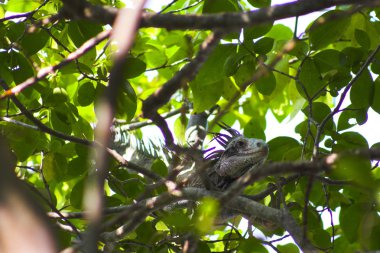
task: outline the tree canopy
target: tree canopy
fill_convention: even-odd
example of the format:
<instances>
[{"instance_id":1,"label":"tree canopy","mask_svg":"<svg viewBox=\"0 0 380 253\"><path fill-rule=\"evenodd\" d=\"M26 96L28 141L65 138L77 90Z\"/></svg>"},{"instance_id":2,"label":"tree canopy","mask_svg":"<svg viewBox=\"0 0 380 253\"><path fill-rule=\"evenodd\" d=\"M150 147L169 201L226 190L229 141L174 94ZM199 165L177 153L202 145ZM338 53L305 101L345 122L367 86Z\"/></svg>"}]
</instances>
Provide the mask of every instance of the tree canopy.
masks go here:
<instances>
[{"instance_id":1,"label":"tree canopy","mask_svg":"<svg viewBox=\"0 0 380 253\"><path fill-rule=\"evenodd\" d=\"M380 250L379 181L380 141L369 147L367 139L351 127L366 124L369 110L380 112L380 0L302 0L272 6L271 0L173 0L157 12L143 7L146 1L95 0L8 0L0 2L0 83L2 87L0 97L0 252L269 252L367 252ZM185 132L190 116L212 109L207 131L220 132L219 122L236 126L246 137L266 140L270 150L267 162L260 170L247 175L223 193L182 186L175 179L184 161L199 160L199 154L188 145ZM127 159L113 147L114 129L122 129L122 134L135 137L145 153L153 155L147 164L142 156L135 162ZM278 122L301 115L305 119L293 129L299 137L282 136L267 141L265 130L271 129L266 117L270 111ZM221 224L216 224L219 211L226 206L235 211L237 216ZM299 17L311 13L321 13L303 32L299 27ZM156 129L164 143L144 142L151 129ZM184 200L196 201L196 208L168 208ZM292 28L275 21L285 18L295 18ZM248 219L247 230L239 227L243 215Z\"/></svg>"}]
</instances>

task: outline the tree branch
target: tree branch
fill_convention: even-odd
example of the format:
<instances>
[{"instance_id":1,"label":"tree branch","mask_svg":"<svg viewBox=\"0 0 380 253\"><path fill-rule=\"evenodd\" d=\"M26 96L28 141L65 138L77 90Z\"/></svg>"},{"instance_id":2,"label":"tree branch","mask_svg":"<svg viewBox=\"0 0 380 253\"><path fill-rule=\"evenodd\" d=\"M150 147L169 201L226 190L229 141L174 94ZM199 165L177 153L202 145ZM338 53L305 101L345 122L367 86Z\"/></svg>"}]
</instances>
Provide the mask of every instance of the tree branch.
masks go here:
<instances>
[{"instance_id":1,"label":"tree branch","mask_svg":"<svg viewBox=\"0 0 380 253\"><path fill-rule=\"evenodd\" d=\"M71 62L77 59L83 55L95 46L105 39L109 37L111 30L105 30L89 40L85 42L82 46L72 53L71 53L63 60L58 64L40 69L35 77L30 77L20 84L19 84L11 89L7 88L5 92L0 95L0 100L13 95L16 95L26 88L36 83L46 77L50 74L52 74L57 70L65 66Z\"/></svg>"}]
</instances>

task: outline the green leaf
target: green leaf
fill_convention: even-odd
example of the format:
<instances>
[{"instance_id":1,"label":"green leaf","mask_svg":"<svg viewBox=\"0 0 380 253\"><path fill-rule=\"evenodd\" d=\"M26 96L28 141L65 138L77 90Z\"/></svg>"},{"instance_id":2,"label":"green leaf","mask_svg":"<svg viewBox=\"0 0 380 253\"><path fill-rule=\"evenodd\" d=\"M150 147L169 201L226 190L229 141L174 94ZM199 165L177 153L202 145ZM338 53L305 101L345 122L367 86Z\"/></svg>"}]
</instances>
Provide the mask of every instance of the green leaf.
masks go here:
<instances>
[{"instance_id":1,"label":"green leaf","mask_svg":"<svg viewBox=\"0 0 380 253\"><path fill-rule=\"evenodd\" d=\"M274 39L269 37L264 37L254 43L254 49L256 53L264 55L270 52L273 47L274 43Z\"/></svg>"},{"instance_id":2,"label":"green leaf","mask_svg":"<svg viewBox=\"0 0 380 253\"><path fill-rule=\"evenodd\" d=\"M145 72L146 68L146 64L141 59L132 57L128 57L124 65L124 77L127 79L134 78Z\"/></svg>"},{"instance_id":3,"label":"green leaf","mask_svg":"<svg viewBox=\"0 0 380 253\"><path fill-rule=\"evenodd\" d=\"M135 92L133 88L129 82L125 80L124 84L119 89L116 108L116 117L121 118L126 118L128 122L129 121L134 117L137 107L137 97Z\"/></svg>"},{"instance_id":4,"label":"green leaf","mask_svg":"<svg viewBox=\"0 0 380 253\"><path fill-rule=\"evenodd\" d=\"M81 157L79 156L75 158L68 162L67 173L66 181L67 180L68 180L82 176L88 171L90 165L87 159L87 157Z\"/></svg>"},{"instance_id":5,"label":"green leaf","mask_svg":"<svg viewBox=\"0 0 380 253\"><path fill-rule=\"evenodd\" d=\"M253 27L244 28L244 41L248 40L252 40L260 37L264 35L270 31L273 25L273 23L268 23L270 24L264 24L252 26Z\"/></svg>"},{"instance_id":6,"label":"green leaf","mask_svg":"<svg viewBox=\"0 0 380 253\"><path fill-rule=\"evenodd\" d=\"M312 231L312 242L315 243L313 244L319 248L327 248L331 247L331 237L329 233L323 229L321 228L322 229L317 229Z\"/></svg>"},{"instance_id":7,"label":"green leaf","mask_svg":"<svg viewBox=\"0 0 380 253\"><path fill-rule=\"evenodd\" d=\"M228 57L236 52L236 45L230 44L223 44L218 46L217 46L203 65L195 79L190 83L190 87L192 91L194 100L194 108L195 112L201 112L214 106L218 101L223 92L223 88L225 81L225 76L221 74L221 70L222 71L227 58Z\"/></svg>"},{"instance_id":8,"label":"green leaf","mask_svg":"<svg viewBox=\"0 0 380 253\"><path fill-rule=\"evenodd\" d=\"M11 68L14 81L17 83L20 83L24 81L28 78L34 76L34 72L33 68L28 60L20 53L11 50L10 54L10 58L9 67Z\"/></svg>"},{"instance_id":9,"label":"green leaf","mask_svg":"<svg viewBox=\"0 0 380 253\"><path fill-rule=\"evenodd\" d=\"M239 253L256 253L260 252L261 253L265 253L269 251L262 245L263 244L259 240L253 237L251 237L247 239L241 241L237 251Z\"/></svg>"},{"instance_id":10,"label":"green leaf","mask_svg":"<svg viewBox=\"0 0 380 253\"><path fill-rule=\"evenodd\" d=\"M241 63L242 59L244 56L244 55L236 53L232 53L234 54L229 55L226 60L223 67L224 74L228 77L234 75L237 71Z\"/></svg>"},{"instance_id":11,"label":"green leaf","mask_svg":"<svg viewBox=\"0 0 380 253\"><path fill-rule=\"evenodd\" d=\"M357 124L361 125L365 123L367 121L368 117L367 110L359 109L355 109L351 104L347 109L343 111L339 117L338 122L337 130L340 131L345 130L354 126Z\"/></svg>"},{"instance_id":12,"label":"green leaf","mask_svg":"<svg viewBox=\"0 0 380 253\"><path fill-rule=\"evenodd\" d=\"M78 101L79 105L83 106L87 106L94 102L96 91L94 86L93 83L88 81L81 85L78 90Z\"/></svg>"},{"instance_id":13,"label":"green leaf","mask_svg":"<svg viewBox=\"0 0 380 253\"><path fill-rule=\"evenodd\" d=\"M355 29L355 38L356 40L359 44L361 46L365 49L367 49L371 48L371 41L368 35L365 31L359 29Z\"/></svg>"},{"instance_id":14,"label":"green leaf","mask_svg":"<svg viewBox=\"0 0 380 253\"><path fill-rule=\"evenodd\" d=\"M243 62L240 65L237 71L233 77L237 86L241 87L243 85L247 83L245 82L251 82L256 68L256 59L251 56L246 56L248 57L245 57Z\"/></svg>"},{"instance_id":15,"label":"green leaf","mask_svg":"<svg viewBox=\"0 0 380 253\"><path fill-rule=\"evenodd\" d=\"M268 142L269 150L270 150L268 158L268 160L275 161L283 161L296 160L296 158L302 153L298 152L300 153L294 157L295 154L290 151L295 150L301 151L301 147L299 143L299 142L292 138L288 137L276 137Z\"/></svg>"},{"instance_id":16,"label":"green leaf","mask_svg":"<svg viewBox=\"0 0 380 253\"><path fill-rule=\"evenodd\" d=\"M248 138L255 138L265 140L266 138L265 133L263 129L260 124L259 120L255 118L252 118L244 127L244 136L246 136Z\"/></svg>"},{"instance_id":17,"label":"green leaf","mask_svg":"<svg viewBox=\"0 0 380 253\"><path fill-rule=\"evenodd\" d=\"M345 236L348 240L350 242L355 242L358 238L359 228L363 214L366 210L363 204L353 204L349 206L343 206L340 213L339 218L340 226Z\"/></svg>"},{"instance_id":18,"label":"green leaf","mask_svg":"<svg viewBox=\"0 0 380 253\"><path fill-rule=\"evenodd\" d=\"M356 82L353 85L350 91L350 99L353 106L354 107L358 109L362 108L365 109L369 107L371 105L374 94L374 87L372 78L370 73L368 70L364 70L360 75Z\"/></svg>"},{"instance_id":19,"label":"green leaf","mask_svg":"<svg viewBox=\"0 0 380 253\"><path fill-rule=\"evenodd\" d=\"M363 136L356 132L344 132L336 137L337 142L333 147L333 152L340 152L346 150L358 148L368 148L368 143L366 139Z\"/></svg>"},{"instance_id":20,"label":"green leaf","mask_svg":"<svg viewBox=\"0 0 380 253\"><path fill-rule=\"evenodd\" d=\"M26 54L30 56L37 53L37 52L43 48L49 39L50 37L48 33L44 30L41 29L37 31L32 33L26 33L23 37L20 43Z\"/></svg>"},{"instance_id":21,"label":"green leaf","mask_svg":"<svg viewBox=\"0 0 380 253\"><path fill-rule=\"evenodd\" d=\"M80 210L81 208L82 210L82 206L84 191L84 180L79 180L73 187L70 196L70 205L75 208Z\"/></svg>"},{"instance_id":22,"label":"green leaf","mask_svg":"<svg viewBox=\"0 0 380 253\"><path fill-rule=\"evenodd\" d=\"M202 13L209 13L228 12L232 12L239 11L239 7L237 1L235 0L205 0L204 2L203 9Z\"/></svg>"},{"instance_id":23,"label":"green leaf","mask_svg":"<svg viewBox=\"0 0 380 253\"><path fill-rule=\"evenodd\" d=\"M68 29L68 33L69 37L75 46L78 48L85 42L98 34L103 31L103 29L101 25L91 22L83 20L78 20L80 21L73 21L69 22Z\"/></svg>"},{"instance_id":24,"label":"green leaf","mask_svg":"<svg viewBox=\"0 0 380 253\"><path fill-rule=\"evenodd\" d=\"M151 170L156 173L163 177L166 177L168 173L168 169L165 163L160 159L156 159L153 163L151 167Z\"/></svg>"},{"instance_id":25,"label":"green leaf","mask_svg":"<svg viewBox=\"0 0 380 253\"><path fill-rule=\"evenodd\" d=\"M258 91L262 94L268 96L272 94L276 87L276 79L272 71L269 71L269 72L265 74L255 82L255 86Z\"/></svg>"},{"instance_id":26,"label":"green leaf","mask_svg":"<svg viewBox=\"0 0 380 253\"><path fill-rule=\"evenodd\" d=\"M329 106L321 102L313 102L312 105L312 114L313 120L319 123L321 123L326 117L328 115L331 113L331 110ZM332 119L331 119L329 120L328 120L325 126L325 129L332 130L334 130L335 126L335 125ZM306 116L308 116L310 108L309 106L308 106L301 110Z\"/></svg>"},{"instance_id":27,"label":"green leaf","mask_svg":"<svg viewBox=\"0 0 380 253\"><path fill-rule=\"evenodd\" d=\"M371 106L371 108L375 111L380 114L380 79L379 77L375 80L373 90L373 100Z\"/></svg>"},{"instance_id":28,"label":"green leaf","mask_svg":"<svg viewBox=\"0 0 380 253\"><path fill-rule=\"evenodd\" d=\"M267 7L271 5L271 0L248 0L248 1L253 7L260 8Z\"/></svg>"},{"instance_id":29,"label":"green leaf","mask_svg":"<svg viewBox=\"0 0 380 253\"><path fill-rule=\"evenodd\" d=\"M6 10L11 12L22 13L29 12L34 10L40 6L42 4L38 1L34 0L9 0L7 4L6 5Z\"/></svg>"},{"instance_id":30,"label":"green leaf","mask_svg":"<svg viewBox=\"0 0 380 253\"><path fill-rule=\"evenodd\" d=\"M201 204L198 206L195 221L196 219L196 227L199 233L202 234L206 233L211 229L214 224L215 219L217 215L219 212L219 202L212 198L208 197L203 199L202 198Z\"/></svg>"},{"instance_id":31,"label":"green leaf","mask_svg":"<svg viewBox=\"0 0 380 253\"><path fill-rule=\"evenodd\" d=\"M310 98L316 95L322 89L323 85L324 85L320 74L315 63L312 59L308 58L306 58L301 67L301 69L299 75L299 79L301 83L297 83L297 89L300 94L305 98L310 97Z\"/></svg>"},{"instance_id":32,"label":"green leaf","mask_svg":"<svg viewBox=\"0 0 380 253\"><path fill-rule=\"evenodd\" d=\"M277 24L272 27L272 28L266 35L266 37L268 37L272 38L276 41L287 41L292 39L293 38L293 34L292 30L288 27L282 24Z\"/></svg>"},{"instance_id":33,"label":"green leaf","mask_svg":"<svg viewBox=\"0 0 380 253\"><path fill-rule=\"evenodd\" d=\"M298 247L294 244L288 243L290 244L281 245L277 245L277 249L281 252L292 253L299 253L299 251Z\"/></svg>"},{"instance_id":34,"label":"green leaf","mask_svg":"<svg viewBox=\"0 0 380 253\"><path fill-rule=\"evenodd\" d=\"M332 43L336 42L342 35L346 29L350 24L350 17L344 14L344 12L340 10L333 10L325 13L313 22L311 26L309 31L310 35L309 40L310 38L311 47L314 49L318 49L323 48ZM339 18L336 17L339 16Z\"/></svg>"},{"instance_id":35,"label":"green leaf","mask_svg":"<svg viewBox=\"0 0 380 253\"><path fill-rule=\"evenodd\" d=\"M301 40L297 40L296 39L294 48L292 49L288 52L290 56L291 55L295 56L299 59L303 59L306 56L308 51L309 51L309 46L305 41Z\"/></svg>"},{"instance_id":36,"label":"green leaf","mask_svg":"<svg viewBox=\"0 0 380 253\"><path fill-rule=\"evenodd\" d=\"M51 181L59 182L65 180L66 178L67 173L68 165L66 158L62 155L58 153L47 153L43 158L42 164L42 168L44 175L45 178L47 182L53 182Z\"/></svg>"},{"instance_id":37,"label":"green leaf","mask_svg":"<svg viewBox=\"0 0 380 253\"><path fill-rule=\"evenodd\" d=\"M333 71L345 72L349 72L348 65L348 60L346 57L346 55L336 50L331 49L327 49L322 51L321 51L314 56L313 58L316 65L320 72L321 73L325 73Z\"/></svg>"}]
</instances>

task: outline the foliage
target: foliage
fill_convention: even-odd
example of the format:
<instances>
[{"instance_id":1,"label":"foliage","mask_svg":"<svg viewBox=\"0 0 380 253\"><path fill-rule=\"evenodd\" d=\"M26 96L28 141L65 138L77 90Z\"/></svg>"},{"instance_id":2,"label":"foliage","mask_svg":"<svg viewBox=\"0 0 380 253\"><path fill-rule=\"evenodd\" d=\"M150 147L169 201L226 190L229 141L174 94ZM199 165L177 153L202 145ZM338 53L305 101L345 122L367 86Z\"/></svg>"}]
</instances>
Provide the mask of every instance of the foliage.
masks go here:
<instances>
[{"instance_id":1,"label":"foliage","mask_svg":"<svg viewBox=\"0 0 380 253\"><path fill-rule=\"evenodd\" d=\"M214 121L218 119L230 125L238 125L246 137L266 139L265 130L271 128L266 123L266 116L270 111L279 122L302 113L305 120L294 129L300 138L281 136L268 141L270 149L269 162L277 164L300 161L321 161L333 153L339 154L356 150L376 151L380 144L369 147L367 140L357 132L349 131L353 126L366 124L370 108L380 114L380 33L380 10L374 6L366 8L357 1L350 5L338 5L324 12L299 36L290 27L273 22L283 17L275 13L264 22L233 29L227 27L222 42L215 47L194 77L188 76L185 82L158 111L160 116L174 111L173 129L178 142L186 145L185 130L190 115L187 105L192 104L193 112L200 113L218 104L221 109L210 118L210 132L220 131ZM0 6L0 62L0 75L4 89L17 87L32 80L30 84L15 93L15 97L42 125L38 125L4 92L0 103L0 133L7 141L17 161L16 172L20 179L34 189L34 196L46 212L67 213L85 211L86 187L93 165L93 147L77 140L95 141L94 126L103 120L101 112L95 110L106 92L114 62L115 49L106 38L91 46L85 54L74 57L73 61L60 65L89 40L110 28L106 21L84 16L72 1L10 0ZM139 216L133 209L122 219L110 223L121 211L148 197L163 196L173 190L158 179L168 178L168 168L175 167L177 161L165 163L167 155L150 163L153 176L133 167L120 166L120 160L110 159L104 190L104 204L106 219L102 220L102 237L97 244L99 250L107 251L108 243L115 240L112 250L131 252L178 252L189 245L196 245L198 252L268 252L264 246L276 247L271 240L288 235L287 230L260 221L260 213L251 215L257 217L245 232L237 228L241 215L231 219L229 225L213 226L222 204L210 197L202 198L194 213L189 209L181 209L168 212L153 208ZM300 173L268 175L245 188L244 194L255 197L258 202L275 209L288 209L313 246L327 252L351 252L379 250L380 222L378 200L380 172L376 164L358 154L341 157L331 165L331 171L305 175ZM189 23L189 27L181 29L157 28L161 25L145 25L137 30L136 38L123 67L124 80L118 87L115 109L115 120L139 139L148 134L145 129L143 103L196 57L202 42L211 34L210 30L198 30ZM218 15L222 12L239 14L245 11L271 6L271 0L179 0L161 8L163 13L210 15ZM60 251L74 245L88 228L89 221L81 219L51 218L50 223L66 224L70 229L60 226L54 226ZM91 5L121 7L125 4L118 0L90 0ZM279 243L277 252L300 252L294 243ZM107 241L113 230L126 223L131 229L126 233ZM332 214L339 213L339 219L321 220L322 214ZM257 227L267 238L258 237L252 231ZM58 66L46 76L40 77L50 66ZM307 9L307 1L299 1L298 5ZM342 106L343 100L350 100L349 107ZM380 156L375 154L372 158L379 161ZM151 188L153 182L159 185L155 188ZM63 134L59 136L48 129ZM70 140L64 136L77 137ZM141 157L139 164L145 164Z\"/></svg>"}]
</instances>

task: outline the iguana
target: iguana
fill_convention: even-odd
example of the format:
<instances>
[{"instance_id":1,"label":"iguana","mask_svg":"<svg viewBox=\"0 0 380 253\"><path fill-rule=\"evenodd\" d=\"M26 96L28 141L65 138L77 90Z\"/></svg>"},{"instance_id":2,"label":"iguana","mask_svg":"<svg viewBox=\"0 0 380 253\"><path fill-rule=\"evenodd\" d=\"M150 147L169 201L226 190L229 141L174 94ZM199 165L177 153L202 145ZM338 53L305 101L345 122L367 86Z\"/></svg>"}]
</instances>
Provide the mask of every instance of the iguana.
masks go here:
<instances>
[{"instance_id":1,"label":"iguana","mask_svg":"<svg viewBox=\"0 0 380 253\"><path fill-rule=\"evenodd\" d=\"M214 147L204 151L204 161L199 164L185 164L184 168L177 177L177 181L182 183L186 186L205 188L209 190L220 191L224 191L237 179L246 173L250 168L261 166L265 161L268 155L268 145L262 139L248 138L243 136L236 130L225 124L219 124L226 133L214 133L213 140L220 144L221 150ZM159 147L151 142L147 144L134 140L123 131L117 128L114 132L114 148L119 152L126 155L127 158L141 165L151 165L153 160L159 156L165 149ZM186 133L189 146L201 149L207 130L207 121L208 115L204 112L199 114L192 114L189 121ZM165 153L165 159L171 158ZM161 152L157 152L156 148L160 148Z\"/></svg>"},{"instance_id":2,"label":"iguana","mask_svg":"<svg viewBox=\"0 0 380 253\"><path fill-rule=\"evenodd\" d=\"M178 180L186 181L185 185L187 186L205 188L209 190L220 191L224 191L237 179L246 173L251 168L261 166L265 161L268 155L269 149L265 141L258 139L245 137L236 130L225 124L218 124L227 133L213 133L214 135L213 141L218 142L223 149L218 149L214 147L204 151L205 156L203 164L207 164L206 168L197 168L194 166L182 172L178 175ZM200 131L197 137L197 140L189 144L193 146L196 141L200 145L202 137L204 136L205 126L201 126L197 125L198 129L193 131ZM201 114L200 116L192 115L193 118L200 117L203 119L196 123L204 121L205 116ZM188 129L192 127L193 122L190 120Z\"/></svg>"}]
</instances>

